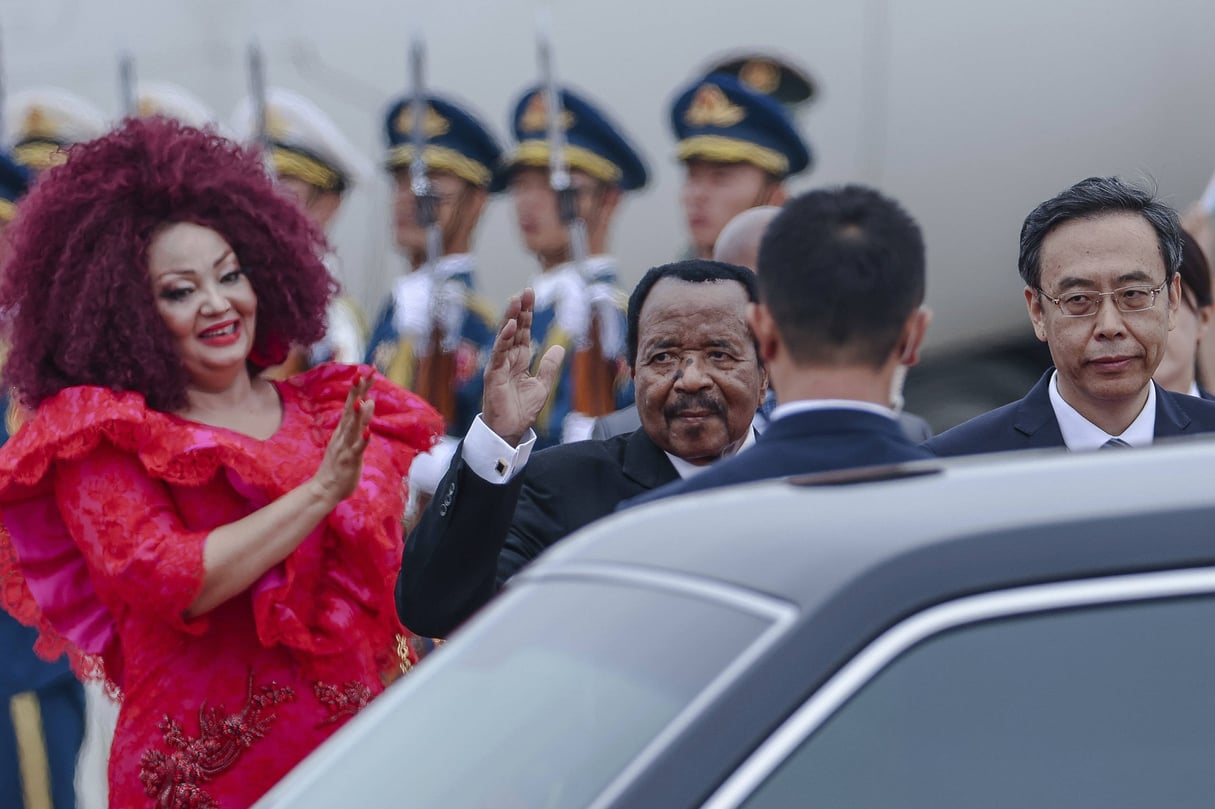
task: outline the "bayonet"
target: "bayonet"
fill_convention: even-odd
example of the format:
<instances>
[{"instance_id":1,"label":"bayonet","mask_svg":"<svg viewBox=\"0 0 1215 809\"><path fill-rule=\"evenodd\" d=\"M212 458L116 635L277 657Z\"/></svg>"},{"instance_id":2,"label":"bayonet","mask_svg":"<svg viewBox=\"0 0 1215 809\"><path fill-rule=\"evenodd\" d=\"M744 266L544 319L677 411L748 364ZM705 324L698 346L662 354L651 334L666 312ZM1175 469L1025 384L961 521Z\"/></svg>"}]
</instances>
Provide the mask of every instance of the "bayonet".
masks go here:
<instances>
[{"instance_id":1,"label":"bayonet","mask_svg":"<svg viewBox=\"0 0 1215 809\"><path fill-rule=\"evenodd\" d=\"M542 10L537 17L537 52L546 109L548 113L547 126L547 136L549 147L549 172L550 186L556 195L560 217L569 231L571 256L580 272L587 254L587 241L585 223L577 214L576 191L572 184L566 157L566 138L563 124L564 110L554 62L551 32L548 16Z\"/></svg>"},{"instance_id":2,"label":"bayonet","mask_svg":"<svg viewBox=\"0 0 1215 809\"><path fill-rule=\"evenodd\" d=\"M254 145L262 155L264 159L268 159L270 149L268 125L267 94L264 65L260 47L255 40L249 43L247 58L253 119Z\"/></svg>"},{"instance_id":3,"label":"bayonet","mask_svg":"<svg viewBox=\"0 0 1215 809\"><path fill-rule=\"evenodd\" d=\"M134 59L130 51L124 51L119 58L119 86L120 100L124 117L129 118L137 117L139 113L137 94L135 83L135 70Z\"/></svg>"},{"instance_id":4,"label":"bayonet","mask_svg":"<svg viewBox=\"0 0 1215 809\"><path fill-rule=\"evenodd\" d=\"M424 155L427 139L425 124L428 107L425 80L425 56L424 43L420 37L413 37L410 49L410 77L412 89L410 138L412 147L412 157L410 167L411 190L415 198L415 207L418 224L426 230L426 260L432 272L437 269L437 263L442 251L441 234L438 222L438 200L428 176Z\"/></svg>"}]
</instances>

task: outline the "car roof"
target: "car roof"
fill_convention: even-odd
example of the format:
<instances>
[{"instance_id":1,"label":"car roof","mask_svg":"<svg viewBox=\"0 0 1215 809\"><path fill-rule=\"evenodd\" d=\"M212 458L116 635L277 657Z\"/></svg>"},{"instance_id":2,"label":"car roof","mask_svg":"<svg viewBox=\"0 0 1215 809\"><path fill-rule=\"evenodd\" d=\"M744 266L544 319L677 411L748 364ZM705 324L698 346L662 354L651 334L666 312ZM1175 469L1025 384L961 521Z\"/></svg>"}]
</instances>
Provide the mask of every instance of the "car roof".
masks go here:
<instances>
[{"instance_id":1,"label":"car roof","mask_svg":"<svg viewBox=\"0 0 1215 809\"><path fill-rule=\"evenodd\" d=\"M1080 453L1049 451L1010 453L745 484L647 504L596 522L564 541L522 574L523 578L545 576L588 566L628 566L658 569L718 580L780 598L811 611L863 574L914 558L923 590L940 589L942 598L953 592L1014 586L1033 581L1215 563L1215 546L1204 529L1215 517L1215 439L1185 439L1142 449ZM1165 514L1194 523L1196 529L1163 536L1120 536L1131 520ZM1082 523L1087 530L1066 530Z\"/></svg>"}]
</instances>

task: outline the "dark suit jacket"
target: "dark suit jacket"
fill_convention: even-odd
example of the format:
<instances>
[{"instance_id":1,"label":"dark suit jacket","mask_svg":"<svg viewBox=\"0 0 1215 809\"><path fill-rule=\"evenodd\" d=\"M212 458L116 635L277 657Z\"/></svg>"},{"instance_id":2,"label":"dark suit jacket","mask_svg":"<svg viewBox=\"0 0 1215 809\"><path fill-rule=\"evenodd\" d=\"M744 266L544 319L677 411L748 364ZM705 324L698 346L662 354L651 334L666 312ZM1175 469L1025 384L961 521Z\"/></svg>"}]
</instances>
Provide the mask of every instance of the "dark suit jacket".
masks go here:
<instances>
[{"instance_id":1,"label":"dark suit jacket","mask_svg":"<svg viewBox=\"0 0 1215 809\"><path fill-rule=\"evenodd\" d=\"M924 443L924 447L941 457L1039 448L1062 448L1065 444L1049 396L1050 368L1024 398L979 416L944 432ZM1191 396L1169 392L1156 385L1156 411L1154 437L1161 438L1215 431L1215 403Z\"/></svg>"},{"instance_id":2,"label":"dark suit jacket","mask_svg":"<svg viewBox=\"0 0 1215 809\"><path fill-rule=\"evenodd\" d=\"M634 498L621 506L625 508L665 497L745 482L795 475L929 459L932 455L908 439L897 421L874 413L842 408L818 410L792 414L773 421L757 440L755 446L696 475Z\"/></svg>"},{"instance_id":3,"label":"dark suit jacket","mask_svg":"<svg viewBox=\"0 0 1215 809\"><path fill-rule=\"evenodd\" d=\"M422 636L444 637L491 598L508 578L552 544L593 521L612 512L619 502L679 478L668 458L642 430L602 441L590 440L552 447L535 453L517 476L504 486L486 482L464 464L458 453L406 543L395 595L401 623Z\"/></svg>"}]
</instances>

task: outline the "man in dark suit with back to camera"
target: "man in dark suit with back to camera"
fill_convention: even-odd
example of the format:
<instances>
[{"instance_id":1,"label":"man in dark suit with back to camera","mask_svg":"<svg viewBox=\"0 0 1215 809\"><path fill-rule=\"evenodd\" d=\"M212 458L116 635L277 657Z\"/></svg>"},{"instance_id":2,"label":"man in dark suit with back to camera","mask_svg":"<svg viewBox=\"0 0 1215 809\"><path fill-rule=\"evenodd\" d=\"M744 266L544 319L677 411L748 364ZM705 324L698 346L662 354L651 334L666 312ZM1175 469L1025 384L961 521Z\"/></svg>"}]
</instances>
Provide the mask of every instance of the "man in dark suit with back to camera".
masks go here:
<instances>
[{"instance_id":1,"label":"man in dark suit with back to camera","mask_svg":"<svg viewBox=\"0 0 1215 809\"><path fill-rule=\"evenodd\" d=\"M1151 194L1114 177L1092 178L1079 182L1031 211L1021 229L1019 266L1028 313L1038 339L1047 344L1054 364L1024 398L973 419L928 441L925 446L941 457L1054 446L1079 451L1109 447L1146 446L1161 438L1215 430L1215 403L1170 392L1151 382L1175 323L1181 295L1179 268L1183 251L1177 213Z\"/></svg>"},{"instance_id":2,"label":"man in dark suit with back to camera","mask_svg":"<svg viewBox=\"0 0 1215 809\"><path fill-rule=\"evenodd\" d=\"M559 346L546 351L532 375L530 337L534 299L529 291L511 301L486 369L483 407L436 492L406 542L397 590L397 607L402 623L418 634L442 638L489 600L512 574L558 540L614 510L619 502L678 479L698 474L711 464L756 442L753 417L766 392L766 378L746 323L746 306L757 299L755 275L744 268L706 260L688 260L651 269L632 292L628 306L626 347L643 427L629 434L556 446L529 456L536 437L532 427L550 394L563 353Z\"/></svg>"},{"instance_id":3,"label":"man in dark suit with back to camera","mask_svg":"<svg viewBox=\"0 0 1215 809\"><path fill-rule=\"evenodd\" d=\"M705 472L635 498L626 505L743 482L790 475L913 461L932 457L906 437L889 405L898 367L914 365L931 316L922 305L925 288L925 253L919 226L898 204L867 187L850 186L809 192L790 201L768 227L761 244L758 271L761 299L748 307L748 320L779 401L769 426L752 449Z\"/></svg>"}]
</instances>

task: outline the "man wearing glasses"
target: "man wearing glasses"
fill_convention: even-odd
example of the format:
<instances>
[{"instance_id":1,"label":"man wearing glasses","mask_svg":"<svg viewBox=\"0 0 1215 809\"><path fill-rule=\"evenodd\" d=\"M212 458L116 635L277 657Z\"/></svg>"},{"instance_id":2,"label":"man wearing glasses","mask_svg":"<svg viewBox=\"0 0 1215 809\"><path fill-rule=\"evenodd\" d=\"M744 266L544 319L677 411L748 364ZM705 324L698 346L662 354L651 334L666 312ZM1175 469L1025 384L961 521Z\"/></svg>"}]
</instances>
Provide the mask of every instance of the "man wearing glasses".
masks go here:
<instances>
[{"instance_id":1,"label":"man wearing glasses","mask_svg":"<svg viewBox=\"0 0 1215 809\"><path fill-rule=\"evenodd\" d=\"M1019 265L1029 315L1037 337L1048 345L1054 365L1023 399L975 418L928 441L924 446L941 456L1063 446L1072 451L1150 445L1153 439L1215 430L1215 403L1172 393L1151 382L1164 354L1169 331L1174 328L1181 292L1178 270L1183 252L1177 213L1150 194L1113 177L1085 179L1038 206L1026 219L1021 231Z\"/></svg>"}]
</instances>

